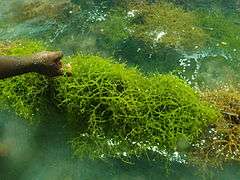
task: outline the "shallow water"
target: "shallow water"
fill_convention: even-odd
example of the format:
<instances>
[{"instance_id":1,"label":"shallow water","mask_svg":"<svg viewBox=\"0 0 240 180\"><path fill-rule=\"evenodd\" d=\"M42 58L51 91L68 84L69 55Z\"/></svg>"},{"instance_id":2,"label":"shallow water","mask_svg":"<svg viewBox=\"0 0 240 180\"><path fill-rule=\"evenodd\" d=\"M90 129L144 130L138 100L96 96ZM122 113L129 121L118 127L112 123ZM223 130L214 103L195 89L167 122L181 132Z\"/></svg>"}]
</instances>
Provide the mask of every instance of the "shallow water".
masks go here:
<instances>
[{"instance_id":1,"label":"shallow water","mask_svg":"<svg viewBox=\"0 0 240 180\"><path fill-rule=\"evenodd\" d=\"M231 36L221 39L214 36L206 47L192 51L165 48L153 50L155 46L149 46L138 41L129 40L119 43L115 43L119 37L114 37L109 47L105 39L94 31L91 31L92 24L104 21L107 16L107 9L111 7L100 4L91 7L88 3L83 4L79 1L71 1L73 4L69 7L70 1L65 0L57 1L39 0L41 1L27 0L15 0L10 2L7 0L0 1L0 41L10 41L22 39L33 39L40 40L53 49L62 49L66 55L73 55L80 52L114 57L121 62L126 62L130 65L137 65L145 72L177 72L179 76L188 81L189 84L199 86L195 80L199 76L202 81L208 86L213 88L220 83L228 81L227 76L239 82L238 73L239 62L235 60L240 58L240 47L238 41L240 36L237 32ZM13 113L14 112L0 112L0 179L7 180L30 180L34 179L38 180L52 180L57 179L70 180L87 179L92 180L99 179L106 180L110 179L117 180L136 180L183 179L181 180L204 179L235 180L240 179L239 163L234 163L225 164L222 169L209 169L204 172L197 168L176 162L168 163L159 161L155 162L144 159L134 160L134 164L127 164L119 160L97 161L86 159L80 159L73 156L72 150L68 141L71 134L70 130L63 124L64 117L55 113L44 123L34 126L29 125ZM207 1L190 2L184 6L181 2L177 4L185 9L192 10L203 9L209 12L222 12L229 20L231 25L236 29L240 28L238 20L235 16L239 15L239 2L233 1L229 2L225 1L217 2ZM49 13L44 14L44 8L33 5L38 2L45 3L47 8L49 8ZM202 28L214 33L224 33L223 30L213 29L210 25ZM28 9L22 9L22 4L34 2ZM21 11L29 11L34 7L36 11L23 15ZM79 8L79 4L84 7L80 12ZM167 34L161 31L161 37ZM68 3L62 7L61 3ZM220 57L220 61L213 58ZM164 59L161 63L158 59ZM54 5L54 8L48 5ZM54 13L59 15L55 17ZM114 1L106 1L109 3ZM58 8L58 11L53 11ZM170 63L168 59L172 60Z\"/></svg>"},{"instance_id":2,"label":"shallow water","mask_svg":"<svg viewBox=\"0 0 240 180\"><path fill-rule=\"evenodd\" d=\"M38 127L30 126L26 124L12 112L0 112L0 127L1 131L0 140L2 149L4 148L5 153L0 155L0 169L1 179L12 180L36 180L40 179L49 180L59 179L66 180L92 180L96 179L103 180L151 180L170 179L168 180L179 179L183 180L202 179L237 180L240 176L238 169L240 166L237 164L229 164L225 165L223 170L212 169L204 172L198 170L199 169L178 163L171 163L167 169L165 162L154 162L142 159L135 160L133 164L127 164L121 161L109 160L107 162L101 161L95 161L87 159L81 160L73 156L70 146L66 141L69 132L61 123L61 118L57 114L53 115L51 123L39 125ZM58 122L54 121L57 119L59 120Z\"/></svg>"}]
</instances>

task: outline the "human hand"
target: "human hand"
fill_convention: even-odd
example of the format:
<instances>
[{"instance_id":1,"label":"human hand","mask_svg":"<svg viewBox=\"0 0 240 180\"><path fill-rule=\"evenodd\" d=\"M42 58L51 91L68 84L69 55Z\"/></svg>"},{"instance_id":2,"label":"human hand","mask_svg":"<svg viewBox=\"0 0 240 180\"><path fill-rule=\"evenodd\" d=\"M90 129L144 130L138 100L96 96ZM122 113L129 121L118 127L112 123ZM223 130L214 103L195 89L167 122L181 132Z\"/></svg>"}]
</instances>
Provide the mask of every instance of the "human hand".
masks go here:
<instances>
[{"instance_id":1,"label":"human hand","mask_svg":"<svg viewBox=\"0 0 240 180\"><path fill-rule=\"evenodd\" d=\"M35 72L52 77L55 76L62 75L63 73L61 58L63 57L63 53L60 51L52 52L48 51L44 51L44 52L37 53L31 56L32 62L33 60L33 64L35 71Z\"/></svg>"}]
</instances>

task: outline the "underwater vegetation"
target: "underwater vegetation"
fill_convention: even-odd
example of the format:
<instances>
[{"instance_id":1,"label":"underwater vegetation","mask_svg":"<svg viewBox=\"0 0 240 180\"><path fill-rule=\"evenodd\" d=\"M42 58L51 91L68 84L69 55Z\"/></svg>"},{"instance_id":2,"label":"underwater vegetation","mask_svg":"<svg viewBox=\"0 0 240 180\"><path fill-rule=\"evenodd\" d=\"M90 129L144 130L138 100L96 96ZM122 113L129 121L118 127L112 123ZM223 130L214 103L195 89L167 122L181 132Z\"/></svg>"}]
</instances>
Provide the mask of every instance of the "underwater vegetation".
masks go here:
<instances>
[{"instance_id":1,"label":"underwater vegetation","mask_svg":"<svg viewBox=\"0 0 240 180\"><path fill-rule=\"evenodd\" d=\"M240 64L239 61L240 54L239 43L239 33L240 27L238 22L239 16L238 14L230 14L226 15L219 10L213 10L208 12L201 10L194 12L197 14L199 22L198 26L208 35L204 46L195 52L191 53L187 53L180 58L179 62L182 69L179 73L182 78L193 84L199 88L203 88L206 87L210 88L214 88L228 84L236 84L239 80L239 74L237 70Z\"/></svg>"},{"instance_id":2,"label":"underwater vegetation","mask_svg":"<svg viewBox=\"0 0 240 180\"><path fill-rule=\"evenodd\" d=\"M190 9L201 9L208 10L219 9L223 11L225 11L225 13L229 13L229 11L231 11L238 12L239 10L240 3L239 0L168 0L166 1L171 2L177 5L179 5L185 8Z\"/></svg>"},{"instance_id":3,"label":"underwater vegetation","mask_svg":"<svg viewBox=\"0 0 240 180\"><path fill-rule=\"evenodd\" d=\"M43 104L46 104L47 99L43 97L48 89L48 85L49 83L47 79L43 76L35 74L27 74L20 77L14 77L0 82L1 96L1 101L5 102L1 104L2 108L10 108L14 109L16 113L27 120L32 121L34 116L36 120L36 115L40 115L40 109L45 108L41 113L47 110ZM13 43L4 43L0 45L0 55L18 56L22 56L24 51L24 55L30 55L37 52L42 51L46 49L41 42L25 41L23 42L17 41ZM9 107L5 106L8 103ZM32 109L34 105L35 109Z\"/></svg>"},{"instance_id":4,"label":"underwater vegetation","mask_svg":"<svg viewBox=\"0 0 240 180\"><path fill-rule=\"evenodd\" d=\"M136 69L128 69L122 65L111 63L101 58L93 57L81 57L77 56L70 61L76 74L72 78L64 77L58 78L56 90L56 99L61 109L66 109L73 122L78 126L80 132L88 136L92 137L94 145L98 145L97 139L107 138L116 142L121 141L129 143L124 146L118 145L122 148L127 147L133 151L134 147L131 143L140 141L147 142L151 145L155 145L160 149L164 147L173 150L176 148L178 140L182 138L190 144L201 132L201 128L206 126L217 117L216 112L207 105L200 102L197 95L188 85L174 76L164 75L157 75L150 77L145 77L139 73ZM86 139L82 138L77 138L77 142L73 141L80 152L83 148L79 145L86 144Z\"/></svg>"},{"instance_id":5,"label":"underwater vegetation","mask_svg":"<svg viewBox=\"0 0 240 180\"><path fill-rule=\"evenodd\" d=\"M63 0L58 1L54 2L50 2L42 0L37 0L39 1L28 1L23 3L18 1L13 1L11 6L9 6L13 8L9 10L11 12L12 16L12 22L20 22L36 18L44 19L45 18L52 18L56 17L58 13L63 13L67 5L67 1Z\"/></svg>"},{"instance_id":6,"label":"underwater vegetation","mask_svg":"<svg viewBox=\"0 0 240 180\"><path fill-rule=\"evenodd\" d=\"M18 115L23 117L27 120L33 120L36 113L43 113L49 105L57 107L59 112L67 115L66 124L70 125L75 135L72 140L73 147L77 155L82 156L87 155L94 158L113 157L124 157L139 156L150 151L159 151L167 148L170 151L187 149L191 143L195 142L209 124L215 122L219 115L217 110L210 107L210 105L200 100L198 94L188 85L183 81L176 77L171 75L162 75L158 74L149 76L145 76L135 68L128 68L125 64L120 64L113 60L96 56L81 55L65 58L64 61L71 64L73 73L72 77L64 76L52 79L34 74L28 74L0 81L1 93L0 99L8 104ZM9 44L1 50L1 54L8 55L23 55L34 52L39 48L39 51L45 49L42 43L25 41ZM185 146L179 145L179 142L183 142Z\"/></svg>"},{"instance_id":7,"label":"underwater vegetation","mask_svg":"<svg viewBox=\"0 0 240 180\"><path fill-rule=\"evenodd\" d=\"M197 27L197 20L196 16L192 13L186 11L171 4L166 3L162 3L157 3L149 4L145 3L141 3L131 4L129 8L133 14L132 21L135 27L134 32L135 36L148 42L152 42L157 44L159 43L165 46L174 48L179 49L193 49L197 46L199 47L203 45L206 37L206 35L203 30Z\"/></svg>"},{"instance_id":8,"label":"underwater vegetation","mask_svg":"<svg viewBox=\"0 0 240 180\"><path fill-rule=\"evenodd\" d=\"M192 160L197 162L194 163L200 164L205 167L210 166L221 166L223 162L228 162L239 161L240 156L239 145L240 140L239 138L240 128L239 123L240 125L240 104L239 87L229 86L223 86L219 88L211 91L207 90L203 91L201 95L203 99L213 104L221 110L222 115L219 120L212 124L205 132L198 142L193 144L193 156Z\"/></svg>"},{"instance_id":9,"label":"underwater vegetation","mask_svg":"<svg viewBox=\"0 0 240 180\"><path fill-rule=\"evenodd\" d=\"M121 62L126 62L128 65L137 66L144 72L150 73L157 72L164 73L173 72L193 85L202 86L202 80L208 81L205 85L210 85L209 79L214 77L214 71L203 72L207 61L212 59L222 61L222 57L232 73L235 79L239 79L238 73L240 52L239 45L239 14L237 10L239 4L238 0L228 1L189 1L177 1L173 0L163 1L113 1L105 0L100 2L93 0L89 1L67 0L55 1L49 2L45 0L40 0L36 2L30 1L13 1L8 9L3 11L3 17L0 21L0 37L2 40L17 39L24 37L41 40L54 47L63 49L66 54L73 55L79 52L107 57L113 57ZM228 81L223 73L219 73L219 80ZM190 62L185 67L181 67L183 58ZM209 63L214 67L214 63ZM223 69L218 68L220 72ZM43 12L47 9L47 13Z\"/></svg>"},{"instance_id":10,"label":"underwater vegetation","mask_svg":"<svg viewBox=\"0 0 240 180\"><path fill-rule=\"evenodd\" d=\"M227 84L236 84L239 80L240 39L239 8L239 0L227 1L223 0L195 1L186 0L146 1L125 1L67 0L55 1L39 0L37 1L12 1L10 7L3 9L4 1L0 1L0 38L5 43L0 43L0 55L26 55L43 50L56 49L62 49L66 55L71 55L63 60L71 64L74 72L72 77L65 76L52 79L37 74L28 74L0 81L1 96L1 109L13 109L19 115L32 124L36 124L43 119L43 115L53 108L67 117L65 123L72 129L73 133L69 140L77 156L88 156L99 159L113 157L126 159L155 153L161 156L168 156L166 150L173 152L177 158L179 151L193 153L194 157L210 164L221 161L239 160L239 125L232 120L239 118L239 88L215 88ZM25 40L14 41L25 37L38 40L34 41ZM202 91L200 95L189 86L195 87ZM184 81L175 76L166 74L170 72L178 76ZM127 65L135 66L130 69Z\"/></svg>"},{"instance_id":11,"label":"underwater vegetation","mask_svg":"<svg viewBox=\"0 0 240 180\"><path fill-rule=\"evenodd\" d=\"M158 3L150 4L141 2L143 3L136 3L129 4L128 12L122 11L112 11L106 18L97 28L102 34L112 40L112 44L114 44L118 41L123 41L130 37L143 41L147 43L151 43L153 47L159 45L159 44L163 46L181 49L193 49L197 46L201 46L204 42L206 34L205 35L204 31L197 27L197 19L193 13L187 12L170 4L164 3ZM114 32L113 28L117 29Z\"/></svg>"},{"instance_id":12,"label":"underwater vegetation","mask_svg":"<svg viewBox=\"0 0 240 180\"><path fill-rule=\"evenodd\" d=\"M145 72L165 72L174 71L178 69L179 62L178 61L183 55L183 51L191 52L203 47L208 36L202 29L198 27L198 18L193 12L188 12L181 8L178 8L172 4L162 2L154 3L148 3L144 1L143 2L129 3L124 11L121 9L114 9L105 14L104 19L92 25L92 31L96 33L97 41L96 45L101 53L102 49L108 52L108 54L113 56L121 61L125 61L131 65L137 65Z\"/></svg>"},{"instance_id":13,"label":"underwater vegetation","mask_svg":"<svg viewBox=\"0 0 240 180\"><path fill-rule=\"evenodd\" d=\"M104 55L110 56L114 56L118 59L122 59L130 64L136 64L143 68L147 65L146 59L152 61L158 71L162 72L175 70L177 66L170 66L171 63L176 64L179 57L179 52L175 52L175 48L186 49L193 49L197 46L201 46L204 43L206 34L201 29L197 27L197 19L195 15L180 8L175 7L174 5L162 2L154 3L147 3L147 1L139 4L134 1L130 1L125 3L121 2L117 2L105 1L101 3L93 1L89 2L81 1L68 2L63 0L63 1L48 3L45 1L39 1L32 6L32 1L21 2L21 6L12 4L12 8L17 8L17 10L8 10L13 13L9 14L7 21L13 22L13 25L8 25L9 32L13 32L12 38L25 37L29 37L37 38L62 48L68 46L68 53L76 53L80 51L89 51L89 48L94 53L99 52ZM8 37L5 32L1 34L1 38ZM91 9L84 7L86 3L91 5ZM169 58L166 51L170 51L172 55ZM48 9L49 14L42 11ZM80 44L88 44L86 48ZM106 8L110 3L112 8ZM127 52L133 52L127 56ZM124 4L125 10L121 9ZM147 71L146 67L143 71ZM169 17L172 20L168 21ZM171 59L167 61L166 58Z\"/></svg>"}]
</instances>

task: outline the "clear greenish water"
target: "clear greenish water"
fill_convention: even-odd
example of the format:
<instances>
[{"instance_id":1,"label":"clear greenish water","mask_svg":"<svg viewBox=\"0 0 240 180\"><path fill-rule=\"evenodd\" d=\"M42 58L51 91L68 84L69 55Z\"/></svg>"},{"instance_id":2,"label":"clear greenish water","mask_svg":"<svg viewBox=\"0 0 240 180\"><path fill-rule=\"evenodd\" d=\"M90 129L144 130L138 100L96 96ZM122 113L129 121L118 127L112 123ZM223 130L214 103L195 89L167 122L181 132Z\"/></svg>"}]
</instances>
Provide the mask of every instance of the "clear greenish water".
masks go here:
<instances>
[{"instance_id":1,"label":"clear greenish water","mask_svg":"<svg viewBox=\"0 0 240 180\"><path fill-rule=\"evenodd\" d=\"M181 7L188 11L215 17L212 21L202 18L196 26L205 30L211 37L206 36L207 42L203 47L199 48L195 45L194 50L185 48L163 48L153 43L144 43L131 37L127 37L121 32L117 34L112 33L110 25L110 33L99 25L109 17L109 10L119 7L112 1L88 1L74 0L70 1L62 0L57 1L39 0L0 0L0 41L7 41L29 39L40 40L53 49L61 49L67 55L73 55L78 53L97 54L108 57L113 57L122 62L127 62L129 66L138 65L143 72L158 72L162 73L171 72L177 74L186 80L194 87L203 84L212 88L219 84L233 80L239 84L240 34L239 14L240 2L236 0L226 1L221 0L183 1L173 1L176 7ZM234 180L240 179L239 163L223 164L223 169L209 169L203 172L198 168L175 162L168 163L159 161L155 162L144 159L135 160L133 164L128 164L115 160L101 161L85 159L81 159L74 157L67 137L71 132L62 122L63 117L53 113L48 124L42 123L36 126L27 125L12 112L0 112L0 153L2 147L2 155L0 154L0 179L7 180L76 180L142 180L177 179L181 180L204 179ZM165 34L160 32L159 38ZM120 22L114 26L121 26ZM102 34L104 30L109 33ZM130 30L126 27L124 31ZM128 14L132 12L124 12Z\"/></svg>"},{"instance_id":2,"label":"clear greenish water","mask_svg":"<svg viewBox=\"0 0 240 180\"><path fill-rule=\"evenodd\" d=\"M1 179L6 180L59 180L96 180L94 179L103 180L163 180L167 179L171 180L176 179L182 180L203 179L236 180L240 178L239 165L235 163L231 164L226 164L222 170L218 169L210 169L204 172L199 171L199 169L178 163L171 163L167 169L165 162L153 162L146 159L139 159L133 162L135 164L127 164L123 162L114 160L108 160L107 162L85 159L83 160L73 157L70 146L64 139L66 140L69 132L60 122L62 117L56 114L53 114L51 123L47 124L41 124L37 127L26 125L21 119L17 117L11 112L0 112L0 128L1 132L0 137L1 143L7 145L7 156L0 156L0 169Z\"/></svg>"}]
</instances>

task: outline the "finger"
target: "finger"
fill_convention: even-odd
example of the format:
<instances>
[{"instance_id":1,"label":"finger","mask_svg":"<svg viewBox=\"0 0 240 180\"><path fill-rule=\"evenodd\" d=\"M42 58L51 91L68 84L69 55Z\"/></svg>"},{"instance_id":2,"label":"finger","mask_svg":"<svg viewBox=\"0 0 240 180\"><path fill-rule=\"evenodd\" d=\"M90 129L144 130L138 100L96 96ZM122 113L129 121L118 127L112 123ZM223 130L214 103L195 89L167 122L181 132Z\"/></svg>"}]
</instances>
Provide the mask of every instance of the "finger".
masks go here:
<instances>
[{"instance_id":1,"label":"finger","mask_svg":"<svg viewBox=\"0 0 240 180\"><path fill-rule=\"evenodd\" d=\"M64 73L63 69L62 68L57 71L57 75L63 75Z\"/></svg>"},{"instance_id":2,"label":"finger","mask_svg":"<svg viewBox=\"0 0 240 180\"><path fill-rule=\"evenodd\" d=\"M63 67L63 65L61 61L59 61L55 63L56 67L56 69L62 69Z\"/></svg>"},{"instance_id":3,"label":"finger","mask_svg":"<svg viewBox=\"0 0 240 180\"><path fill-rule=\"evenodd\" d=\"M60 62L61 58L62 60L63 55L64 55L62 51L56 51L58 52L54 52L56 57L55 60L55 62Z\"/></svg>"}]
</instances>

